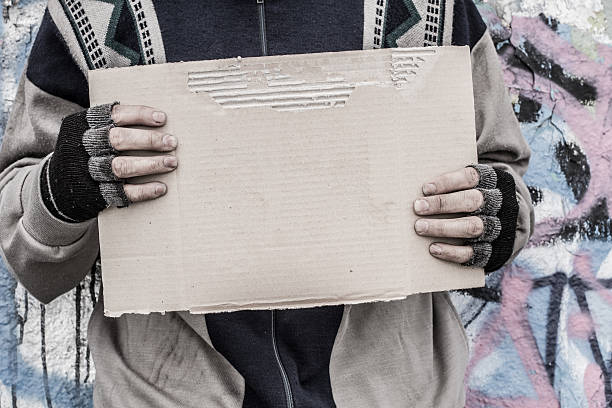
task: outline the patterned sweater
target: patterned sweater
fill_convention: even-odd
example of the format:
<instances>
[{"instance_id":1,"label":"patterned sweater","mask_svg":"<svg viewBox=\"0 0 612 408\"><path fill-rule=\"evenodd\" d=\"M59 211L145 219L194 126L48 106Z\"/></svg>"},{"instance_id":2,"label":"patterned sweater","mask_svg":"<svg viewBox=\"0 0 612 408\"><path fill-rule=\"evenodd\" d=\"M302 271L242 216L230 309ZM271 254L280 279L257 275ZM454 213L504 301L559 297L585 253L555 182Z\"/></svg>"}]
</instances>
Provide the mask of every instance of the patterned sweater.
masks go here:
<instances>
[{"instance_id":1,"label":"patterned sweater","mask_svg":"<svg viewBox=\"0 0 612 408\"><path fill-rule=\"evenodd\" d=\"M528 190L522 180L530 155L508 100L495 50L485 25L471 0L255 0L174 1L152 0L49 0L7 127L0 153L0 254L18 280L37 298L46 303L77 285L95 261L99 250L96 220L71 225L52 216L42 203L38 179L46 158L53 150L62 118L88 106L88 70L111 67L268 54L304 53L405 46L470 45L472 56L479 161L509 172L515 179L519 211L513 255L525 245L534 225ZM463 378L468 352L464 330L446 293L425 293L400 301L294 310L250 311L202 316L185 313L127 315L114 319L103 317L103 300L98 302L90 321L88 335L97 371L94 398L95 407L407 407L463 407Z\"/></svg>"}]
</instances>

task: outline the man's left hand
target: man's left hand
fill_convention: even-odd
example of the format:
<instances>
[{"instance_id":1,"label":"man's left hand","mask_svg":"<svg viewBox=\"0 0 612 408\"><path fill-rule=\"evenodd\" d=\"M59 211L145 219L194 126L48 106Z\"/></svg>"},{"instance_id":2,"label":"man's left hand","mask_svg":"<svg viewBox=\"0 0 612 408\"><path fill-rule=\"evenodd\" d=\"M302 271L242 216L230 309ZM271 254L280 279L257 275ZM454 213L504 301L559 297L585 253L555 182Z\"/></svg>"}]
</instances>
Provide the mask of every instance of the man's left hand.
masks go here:
<instances>
[{"instance_id":1,"label":"man's left hand","mask_svg":"<svg viewBox=\"0 0 612 408\"><path fill-rule=\"evenodd\" d=\"M430 244L429 251L434 257L452 262L483 267L488 271L497 269L510 258L514 238L518 208L514 187L514 180L510 174L487 165L479 164L441 175L422 186L424 197L414 201L414 210L417 215L424 216L455 214L453 218L442 219L436 218L419 218L415 223L414 229L418 235L439 238L456 238L465 240L464 244L459 245L437 242Z\"/></svg>"},{"instance_id":2,"label":"man's left hand","mask_svg":"<svg viewBox=\"0 0 612 408\"><path fill-rule=\"evenodd\" d=\"M425 184L422 189L425 197L418 199L414 202L414 210L417 215L425 216L443 214L471 213L482 207L484 200L483 194L474 188L478 185L479 179L478 172L471 166L460 170L444 174ZM476 216L463 216L449 219L428 219L420 218L415 223L415 230L419 235L432 237L447 238L476 238L483 234L484 228L483 220ZM467 263L473 256L473 246L461 245L461 246L442 243L433 243L429 248L431 254L436 257L445 260L458 263Z\"/></svg>"}]
</instances>

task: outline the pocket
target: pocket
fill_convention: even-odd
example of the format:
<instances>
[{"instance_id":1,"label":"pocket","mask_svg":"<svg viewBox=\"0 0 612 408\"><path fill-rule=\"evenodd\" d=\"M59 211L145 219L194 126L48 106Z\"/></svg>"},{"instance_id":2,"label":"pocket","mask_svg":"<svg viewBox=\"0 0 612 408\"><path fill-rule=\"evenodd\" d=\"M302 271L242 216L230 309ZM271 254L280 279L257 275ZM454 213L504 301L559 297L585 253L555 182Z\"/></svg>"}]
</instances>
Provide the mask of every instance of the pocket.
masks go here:
<instances>
[{"instance_id":1,"label":"pocket","mask_svg":"<svg viewBox=\"0 0 612 408\"><path fill-rule=\"evenodd\" d=\"M438 295L442 297L446 303L449 309L452 318L456 324L464 343L467 352L469 353L470 347L468 338L464 327L460 317L456 309L449 296L448 292L438 292L433 295Z\"/></svg>"}]
</instances>

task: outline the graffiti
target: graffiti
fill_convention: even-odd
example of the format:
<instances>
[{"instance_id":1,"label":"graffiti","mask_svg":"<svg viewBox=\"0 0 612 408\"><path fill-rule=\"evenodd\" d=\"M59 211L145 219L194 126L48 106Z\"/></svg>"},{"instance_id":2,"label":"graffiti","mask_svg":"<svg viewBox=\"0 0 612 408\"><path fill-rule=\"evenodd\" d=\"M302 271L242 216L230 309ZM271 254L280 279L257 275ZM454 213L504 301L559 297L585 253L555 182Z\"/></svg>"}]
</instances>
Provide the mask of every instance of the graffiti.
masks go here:
<instances>
[{"instance_id":1,"label":"graffiti","mask_svg":"<svg viewBox=\"0 0 612 408\"><path fill-rule=\"evenodd\" d=\"M612 228L610 216L612 206L612 47L593 40L594 36L544 16L512 16L523 1L490 1L493 6L483 3L478 5L496 44L517 117L533 152L531 165L525 177L536 211L536 230L528 246L510 266L489 276L486 287L452 295L471 341L471 356L465 378L468 408L493 407L522 408L574 407L587 408L612 407ZM86 338L86 328L99 288L99 265L94 266L91 274L79 287L46 306L40 305L19 286L0 263L0 407L56 408L91 407L92 385L95 375ZM0 135L3 130L15 90L44 5L42 0L4 1L4 20L0 20ZM597 16L595 5L585 6L578 25L585 26L589 16ZM545 3L546 10L552 10L555 0ZM536 7L539 2L530 0L523 3ZM498 19L502 13L509 26Z\"/></svg>"},{"instance_id":2,"label":"graffiti","mask_svg":"<svg viewBox=\"0 0 612 408\"><path fill-rule=\"evenodd\" d=\"M513 17L510 28L506 28L487 5L478 6L486 20L495 40L517 116L533 152L531 165L525 177L536 211L536 230L527 247L511 265L487 278L487 289L471 295L454 295L472 343L471 358L466 375L467 407L588 407L612 407L612 233L610 216L612 188L612 132L612 47L594 43L587 55L585 45L575 46L572 42L572 29L546 17ZM492 292L497 296L481 296Z\"/></svg>"}]
</instances>

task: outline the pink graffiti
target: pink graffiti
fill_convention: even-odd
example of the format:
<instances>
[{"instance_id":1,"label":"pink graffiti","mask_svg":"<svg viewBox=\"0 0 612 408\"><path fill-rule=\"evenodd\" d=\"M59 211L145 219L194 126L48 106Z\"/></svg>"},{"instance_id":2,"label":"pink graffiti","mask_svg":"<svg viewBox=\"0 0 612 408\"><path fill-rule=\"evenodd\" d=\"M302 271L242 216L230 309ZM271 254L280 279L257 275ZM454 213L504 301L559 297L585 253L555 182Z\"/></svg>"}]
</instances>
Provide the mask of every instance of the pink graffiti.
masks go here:
<instances>
[{"instance_id":1,"label":"pink graffiti","mask_svg":"<svg viewBox=\"0 0 612 408\"><path fill-rule=\"evenodd\" d=\"M605 408L605 401L604 388L601 380L602 374L600 367L592 362L587 367L584 374L584 379L583 379L585 394L589 403L589 408Z\"/></svg>"},{"instance_id":2,"label":"pink graffiti","mask_svg":"<svg viewBox=\"0 0 612 408\"><path fill-rule=\"evenodd\" d=\"M532 286L531 276L525 271L515 266L506 269L501 289L504 294L499 312L491 320L487 321L485 327L480 334L473 351L466 374L466 378L470 377L476 365L485 357L495 350L502 336L508 334L513 342L525 372L529 379L536 393L536 398L519 397L509 398L497 398L488 396L468 387L466 406L470 408L500 406L511 408L555 408L559 406L554 390L548 380L543 363L538 351L536 341L529 326L525 305ZM504 328L503 332L500 328Z\"/></svg>"},{"instance_id":3,"label":"pink graffiti","mask_svg":"<svg viewBox=\"0 0 612 408\"><path fill-rule=\"evenodd\" d=\"M538 51L576 77L582 78L597 89L597 99L592 106L586 106L552 80L516 66L502 56L505 81L513 93L519 93L540 103L553 113L550 119L552 126L563 122L575 137L586 155L591 169L591 179L584 197L562 217L550 217L539 220L529 246L538 246L551 242L565 223L581 219L603 198L607 198L608 212L612 213L612 47L597 45L597 61L586 55L560 36L539 18L513 18L511 26L510 44L519 49L527 39ZM556 390L550 383L544 361L528 319L528 300L532 289L535 272L512 265L504 270L501 284L502 298L500 306L490 306L486 315L481 320L481 325L474 342L466 376L467 391L466 408L500 407L513 408L558 408L566 398L567 390ZM501 383L484 390L479 387L478 367L486 362L487 357L511 351L502 348L502 342L509 338L522 368L513 366L507 369L521 369L531 385L534 395L526 395L497 396L495 386L504 387ZM573 395L576 407L587 403L589 408L605 407L606 402L603 373L600 367L592 359L581 374L585 401ZM612 292L597 281L591 254L588 250L574 254L573 274L588 286L589 293L597 296L612 308ZM586 341L597 331L597 324L589 314L583 311L577 311L569 315L567 322L567 334L575 341ZM507 32L492 13L485 12L487 19L501 35ZM540 315L546 316L547 310L539 310Z\"/></svg>"},{"instance_id":4,"label":"pink graffiti","mask_svg":"<svg viewBox=\"0 0 612 408\"><path fill-rule=\"evenodd\" d=\"M583 250L576 254L574 261L574 272L589 284L590 288L596 293L607 303L612 307L612 292L599 283L595 277L593 270L591 259L591 255L589 251Z\"/></svg>"},{"instance_id":5,"label":"pink graffiti","mask_svg":"<svg viewBox=\"0 0 612 408\"><path fill-rule=\"evenodd\" d=\"M569 315L568 322L568 334L576 338L582 339L587 338L594 329L594 324L592 318L587 314L579 312Z\"/></svg>"},{"instance_id":6,"label":"pink graffiti","mask_svg":"<svg viewBox=\"0 0 612 408\"><path fill-rule=\"evenodd\" d=\"M539 19L529 18L514 18L512 22L512 32L511 43L516 47L520 47L524 38L528 39L539 51L571 73L593 84L599 93L593 107L586 107L566 91L549 79L510 66L507 62L503 61L506 82L510 87L539 102L553 111L555 116L561 117L569 128L577 137L580 145L588 158L591 171L591 180L586 193L580 202L565 215L564 220L551 218L540 221L529 245L537 245L542 242L548 242L550 238L557 234L561 225L569 220L580 218L584 214L603 197L611 198L612 192L612 127L612 48L601 45L597 46L601 61L592 60L558 35ZM612 214L612 199L608 199L608 211Z\"/></svg>"}]
</instances>

